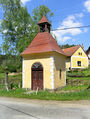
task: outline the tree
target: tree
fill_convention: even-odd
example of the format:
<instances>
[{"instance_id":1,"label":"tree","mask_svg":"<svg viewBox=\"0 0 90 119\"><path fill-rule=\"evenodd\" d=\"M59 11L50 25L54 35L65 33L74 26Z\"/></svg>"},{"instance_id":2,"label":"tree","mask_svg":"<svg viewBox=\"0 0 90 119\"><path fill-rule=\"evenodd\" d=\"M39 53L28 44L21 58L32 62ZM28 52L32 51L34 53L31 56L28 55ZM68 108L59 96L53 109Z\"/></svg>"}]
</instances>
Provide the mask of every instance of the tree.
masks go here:
<instances>
[{"instance_id":1,"label":"tree","mask_svg":"<svg viewBox=\"0 0 90 119\"><path fill-rule=\"evenodd\" d=\"M8 45L7 48L9 45L9 49L10 53L12 50L12 54L16 54L20 53L29 45L32 40L34 36L34 33L32 33L34 28L33 27L33 21L30 15L27 11L27 8L26 7L22 7L20 0L0 0L0 3L3 9L3 12L4 16L3 20L1 24L1 33L3 34L4 44L2 45Z\"/></svg>"},{"instance_id":2,"label":"tree","mask_svg":"<svg viewBox=\"0 0 90 119\"><path fill-rule=\"evenodd\" d=\"M39 21L40 21L43 16L43 15L47 17L48 19L53 16L54 16L54 12L53 14L50 9L46 6L44 5L40 5L42 6L37 7L34 9L33 10L33 19L36 25Z\"/></svg>"},{"instance_id":3,"label":"tree","mask_svg":"<svg viewBox=\"0 0 90 119\"><path fill-rule=\"evenodd\" d=\"M74 44L70 45L68 44L64 44L66 45L60 45L60 48L64 49L67 48L75 46Z\"/></svg>"},{"instance_id":4,"label":"tree","mask_svg":"<svg viewBox=\"0 0 90 119\"><path fill-rule=\"evenodd\" d=\"M32 18L34 22L34 30L36 35L38 32L38 28L37 24L41 19L43 16L43 15L47 17L49 20L51 16L52 18L54 15L53 11L52 13L51 11L47 6L43 5L42 5L38 7L37 6L34 10L33 8L33 12L31 13L33 13L33 17ZM51 22L50 19L49 22Z\"/></svg>"}]
</instances>

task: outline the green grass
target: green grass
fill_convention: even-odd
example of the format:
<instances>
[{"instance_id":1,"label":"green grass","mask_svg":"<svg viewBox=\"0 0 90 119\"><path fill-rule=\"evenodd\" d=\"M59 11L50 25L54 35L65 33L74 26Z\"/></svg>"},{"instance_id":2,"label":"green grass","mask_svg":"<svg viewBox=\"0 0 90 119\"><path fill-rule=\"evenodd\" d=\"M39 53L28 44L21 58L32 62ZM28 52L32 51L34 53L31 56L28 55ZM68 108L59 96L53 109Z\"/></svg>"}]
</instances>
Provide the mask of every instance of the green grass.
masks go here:
<instances>
[{"instance_id":1,"label":"green grass","mask_svg":"<svg viewBox=\"0 0 90 119\"><path fill-rule=\"evenodd\" d=\"M67 72L67 76L71 75L69 76L75 76L75 74L78 78L78 76L87 77L90 79L90 65L88 68L81 70L76 70Z\"/></svg>"},{"instance_id":2,"label":"green grass","mask_svg":"<svg viewBox=\"0 0 90 119\"><path fill-rule=\"evenodd\" d=\"M66 101L73 100L90 100L90 90L85 90L77 92L69 93L71 92L67 93L60 93L52 92L52 93L48 91L39 91L36 95L36 92L29 94L25 94L26 91L21 89L15 89L17 90L12 90L8 91L8 92L4 90L0 91L0 96L10 97L21 98L33 99L48 100L59 100L64 101L68 100Z\"/></svg>"},{"instance_id":3,"label":"green grass","mask_svg":"<svg viewBox=\"0 0 90 119\"><path fill-rule=\"evenodd\" d=\"M73 86L69 85L65 87L60 90L61 91L79 91L87 89L89 85L81 85L77 86L79 85L75 86Z\"/></svg>"},{"instance_id":4,"label":"green grass","mask_svg":"<svg viewBox=\"0 0 90 119\"><path fill-rule=\"evenodd\" d=\"M88 91L87 89L90 85L90 66L88 69L80 70L82 71L77 71L67 72L67 86L57 91L53 92L47 91L49 90L43 91L41 91L37 92L37 95L36 92L30 93L32 94L26 94L26 90L22 89L18 89L12 90L7 91L2 88L2 86L0 86L0 96L9 97L22 98L33 99L48 100L63 100L61 101L70 100L90 100L90 88ZM19 75L17 75L9 76L9 80L11 80L15 81L16 84L19 81L21 81L21 77L22 77L20 73ZM70 75L84 75L81 77L73 77L71 76L70 78ZM3 74L0 74L0 78L1 80L3 79L5 74L1 73Z\"/></svg>"},{"instance_id":5,"label":"green grass","mask_svg":"<svg viewBox=\"0 0 90 119\"><path fill-rule=\"evenodd\" d=\"M0 73L0 80L4 78L4 73Z\"/></svg>"}]
</instances>

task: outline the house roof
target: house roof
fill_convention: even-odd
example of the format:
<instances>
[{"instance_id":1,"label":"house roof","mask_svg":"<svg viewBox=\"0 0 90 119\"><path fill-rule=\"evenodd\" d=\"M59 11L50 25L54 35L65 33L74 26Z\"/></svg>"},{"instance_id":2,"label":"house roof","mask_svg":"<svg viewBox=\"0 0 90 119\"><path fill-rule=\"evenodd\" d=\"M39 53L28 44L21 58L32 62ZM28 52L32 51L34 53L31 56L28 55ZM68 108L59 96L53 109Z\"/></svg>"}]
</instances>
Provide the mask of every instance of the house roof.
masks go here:
<instances>
[{"instance_id":1,"label":"house roof","mask_svg":"<svg viewBox=\"0 0 90 119\"><path fill-rule=\"evenodd\" d=\"M90 46L86 52L86 54L89 54L90 52Z\"/></svg>"},{"instance_id":2,"label":"house roof","mask_svg":"<svg viewBox=\"0 0 90 119\"><path fill-rule=\"evenodd\" d=\"M40 32L42 33L38 33L34 39L33 39L31 43L22 54L21 52L21 55L24 55L36 53L41 53L46 52L55 51L61 54L65 55L65 53L63 51L58 45L50 33L46 32Z\"/></svg>"},{"instance_id":3,"label":"house roof","mask_svg":"<svg viewBox=\"0 0 90 119\"><path fill-rule=\"evenodd\" d=\"M75 46L69 48L63 49L64 53L69 56L71 56L77 51L79 47L82 47L79 45Z\"/></svg>"},{"instance_id":4,"label":"house roof","mask_svg":"<svg viewBox=\"0 0 90 119\"><path fill-rule=\"evenodd\" d=\"M47 23L50 24L48 20L44 15L42 18L38 23L39 24L43 23Z\"/></svg>"}]
</instances>

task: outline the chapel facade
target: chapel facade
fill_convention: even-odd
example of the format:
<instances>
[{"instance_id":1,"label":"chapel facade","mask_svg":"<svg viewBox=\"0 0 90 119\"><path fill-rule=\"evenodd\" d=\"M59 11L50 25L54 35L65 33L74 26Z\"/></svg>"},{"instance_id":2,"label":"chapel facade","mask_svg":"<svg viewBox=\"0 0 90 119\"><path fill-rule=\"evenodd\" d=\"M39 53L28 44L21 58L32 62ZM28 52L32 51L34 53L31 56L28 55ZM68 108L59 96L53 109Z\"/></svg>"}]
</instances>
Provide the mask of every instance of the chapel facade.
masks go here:
<instances>
[{"instance_id":1,"label":"chapel facade","mask_svg":"<svg viewBox=\"0 0 90 119\"><path fill-rule=\"evenodd\" d=\"M62 49L59 47L55 40L50 33L50 29L51 25L45 16L43 16L41 20L40 20L38 24L39 30L39 32L29 45L24 52L21 53L21 54L23 58L22 79L22 87L24 88L28 88L32 90L42 90L49 89L53 90L64 86L66 85L66 71L65 66L66 56Z\"/></svg>"}]
</instances>

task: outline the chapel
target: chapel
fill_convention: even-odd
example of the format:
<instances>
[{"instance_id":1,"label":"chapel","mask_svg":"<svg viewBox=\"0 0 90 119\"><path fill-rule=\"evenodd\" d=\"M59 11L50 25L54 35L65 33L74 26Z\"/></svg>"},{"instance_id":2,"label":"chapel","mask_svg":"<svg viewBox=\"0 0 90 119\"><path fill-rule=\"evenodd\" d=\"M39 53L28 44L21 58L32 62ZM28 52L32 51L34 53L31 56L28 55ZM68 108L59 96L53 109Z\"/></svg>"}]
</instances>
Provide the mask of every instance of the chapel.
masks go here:
<instances>
[{"instance_id":1,"label":"chapel","mask_svg":"<svg viewBox=\"0 0 90 119\"><path fill-rule=\"evenodd\" d=\"M38 24L39 32L36 36L32 41L28 47L21 53L22 58L23 56L22 67L22 87L24 88L28 88L32 90L43 90L48 89L52 90L60 88L66 85L66 70L65 66L66 56L63 50L59 47L57 43L53 37L50 32L51 28L51 25L47 18L44 15L41 20L40 20Z\"/></svg>"}]
</instances>

